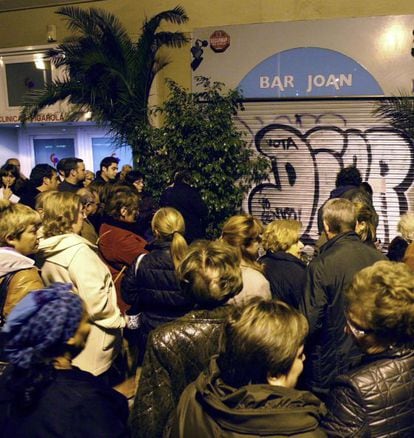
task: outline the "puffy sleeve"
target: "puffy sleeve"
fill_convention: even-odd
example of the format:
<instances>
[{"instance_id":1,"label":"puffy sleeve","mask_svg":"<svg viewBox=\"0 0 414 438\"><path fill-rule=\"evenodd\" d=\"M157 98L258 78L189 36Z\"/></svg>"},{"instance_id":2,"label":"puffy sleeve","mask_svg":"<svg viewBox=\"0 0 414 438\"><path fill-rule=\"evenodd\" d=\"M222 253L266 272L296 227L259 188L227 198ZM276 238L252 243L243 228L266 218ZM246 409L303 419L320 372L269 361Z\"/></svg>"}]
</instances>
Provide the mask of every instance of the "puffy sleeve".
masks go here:
<instances>
[{"instance_id":1,"label":"puffy sleeve","mask_svg":"<svg viewBox=\"0 0 414 438\"><path fill-rule=\"evenodd\" d=\"M162 351L155 346L161 341L152 332L149 336L139 383L132 410L130 416L131 431L134 438L142 438L162 436L162 432L170 414L176 406L174 399L172 385L171 377L168 371L168 363L164 362Z\"/></svg>"},{"instance_id":2,"label":"puffy sleeve","mask_svg":"<svg viewBox=\"0 0 414 438\"><path fill-rule=\"evenodd\" d=\"M358 391L344 376L337 379L330 392L327 403L328 413L323 419L321 424L323 428L330 437L358 437L362 438L369 437L369 428L366 419L363 400L361 398Z\"/></svg>"},{"instance_id":3,"label":"puffy sleeve","mask_svg":"<svg viewBox=\"0 0 414 438\"><path fill-rule=\"evenodd\" d=\"M30 291L43 288L44 284L40 276L37 268L33 267L33 268L26 269L19 271L15 273L10 281L7 293L7 297L6 302L4 308L4 314L7 318L7 316L18 302L26 296Z\"/></svg>"}]
</instances>

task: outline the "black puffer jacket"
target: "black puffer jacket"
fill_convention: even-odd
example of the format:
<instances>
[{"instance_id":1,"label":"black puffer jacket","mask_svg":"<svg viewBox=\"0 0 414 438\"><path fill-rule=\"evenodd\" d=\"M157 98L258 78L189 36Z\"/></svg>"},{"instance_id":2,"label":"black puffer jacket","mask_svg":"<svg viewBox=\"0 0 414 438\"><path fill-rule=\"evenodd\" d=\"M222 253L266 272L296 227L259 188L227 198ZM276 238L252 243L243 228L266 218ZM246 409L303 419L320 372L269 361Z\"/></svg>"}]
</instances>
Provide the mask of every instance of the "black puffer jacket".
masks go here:
<instances>
[{"instance_id":1,"label":"black puffer jacket","mask_svg":"<svg viewBox=\"0 0 414 438\"><path fill-rule=\"evenodd\" d=\"M121 283L121 289L122 297L126 303L131 305L131 309L127 312L132 315L140 313L141 327L137 330L131 331L129 337L131 342L138 344L139 350L143 355L148 335L150 331L162 324L171 321L184 315L193 308L193 304L181 290L176 274L170 250L171 242L167 241L155 241L145 247L150 252L142 258L136 272L136 260L127 271ZM131 339L134 335L135 331L135 340Z\"/></svg>"},{"instance_id":2,"label":"black puffer jacket","mask_svg":"<svg viewBox=\"0 0 414 438\"><path fill-rule=\"evenodd\" d=\"M283 437L298 438L322 438L327 436L319 427L320 420L326 409L322 402L309 392L278 386L273 386L266 384L252 384L239 388L235 388L225 383L220 376L220 370L214 357L208 371L203 372L197 379L186 388L182 395L176 412L172 417L166 430L165 437L172 438L205 437L237 438L257 436L263 436L277 438Z\"/></svg>"},{"instance_id":3,"label":"black puffer jacket","mask_svg":"<svg viewBox=\"0 0 414 438\"><path fill-rule=\"evenodd\" d=\"M304 291L306 280L306 265L298 258L288 253L281 251L274 252L268 251L259 261L263 263L265 267L265 276L269 281L273 298L281 300L296 308L299 308L299 303Z\"/></svg>"},{"instance_id":4,"label":"black puffer jacket","mask_svg":"<svg viewBox=\"0 0 414 438\"><path fill-rule=\"evenodd\" d=\"M354 363L353 358L359 359L360 353L351 336L344 333L345 317L344 292L351 282L355 274L362 269L373 264L377 261L386 259L380 252L362 242L355 232L348 232L336 236L323 245L319 256L312 260L308 267L305 294L300 304L300 308L307 318L310 326L310 335L307 339L305 350L307 358L304 373L301 377L301 381L305 383L305 387L320 395L327 392L335 377L348 371Z\"/></svg>"},{"instance_id":5,"label":"black puffer jacket","mask_svg":"<svg viewBox=\"0 0 414 438\"><path fill-rule=\"evenodd\" d=\"M367 356L365 364L349 373L337 378L328 398L329 415L323 420L323 425L330 436L344 437L373 438L410 438L414 436L414 423L413 419L414 407L414 350L395 349L379 355Z\"/></svg>"},{"instance_id":6,"label":"black puffer jacket","mask_svg":"<svg viewBox=\"0 0 414 438\"><path fill-rule=\"evenodd\" d=\"M162 326L150 333L138 388L130 416L131 433L134 438L155 438L162 437L164 428L170 414L177 405L180 397L186 386L197 378L201 371L208 366L211 357L220 351L220 343L225 321L232 310L232 306L223 306L210 311L204 310L194 311L177 320Z\"/></svg>"}]
</instances>

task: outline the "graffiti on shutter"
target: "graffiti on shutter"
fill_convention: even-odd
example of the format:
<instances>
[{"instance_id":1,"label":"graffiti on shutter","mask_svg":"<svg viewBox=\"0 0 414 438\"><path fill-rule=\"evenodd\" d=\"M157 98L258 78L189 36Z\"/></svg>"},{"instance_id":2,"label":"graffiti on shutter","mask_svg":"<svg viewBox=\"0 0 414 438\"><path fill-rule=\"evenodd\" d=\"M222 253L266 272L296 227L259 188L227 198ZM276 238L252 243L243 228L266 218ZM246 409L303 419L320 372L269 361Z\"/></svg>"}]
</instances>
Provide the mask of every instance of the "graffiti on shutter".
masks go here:
<instances>
[{"instance_id":1,"label":"graffiti on shutter","mask_svg":"<svg viewBox=\"0 0 414 438\"><path fill-rule=\"evenodd\" d=\"M386 121L373 116L376 104L375 100L353 99L334 100L322 99L309 101L246 102L244 111L239 112L236 121L241 129L246 133L246 139L255 151L269 159L272 169L269 178L252 188L245 201L245 210L267 223L275 219L292 218L300 220L303 225L303 240L311 244L318 238L317 211L328 198L330 193L335 187L335 178L340 169L355 164L361 172L363 180L371 184L374 190L373 203L379 216L378 237L386 247L395 236L400 215L408 211L414 202L414 147L412 141L390 127Z\"/></svg>"}]
</instances>

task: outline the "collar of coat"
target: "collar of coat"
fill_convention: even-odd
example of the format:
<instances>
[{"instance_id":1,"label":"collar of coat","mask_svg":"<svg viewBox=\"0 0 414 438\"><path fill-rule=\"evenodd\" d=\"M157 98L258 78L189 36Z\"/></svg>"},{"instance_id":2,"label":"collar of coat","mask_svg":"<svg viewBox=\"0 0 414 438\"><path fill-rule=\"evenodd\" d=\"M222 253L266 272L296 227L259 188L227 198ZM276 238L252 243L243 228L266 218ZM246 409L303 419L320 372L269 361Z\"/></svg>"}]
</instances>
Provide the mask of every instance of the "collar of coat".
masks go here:
<instances>
[{"instance_id":1,"label":"collar of coat","mask_svg":"<svg viewBox=\"0 0 414 438\"><path fill-rule=\"evenodd\" d=\"M349 240L356 241L362 242L361 241L358 235L353 231L348 231L350 232L341 233L330 239L320 248L320 254L321 254L329 249L333 246L345 240Z\"/></svg>"}]
</instances>

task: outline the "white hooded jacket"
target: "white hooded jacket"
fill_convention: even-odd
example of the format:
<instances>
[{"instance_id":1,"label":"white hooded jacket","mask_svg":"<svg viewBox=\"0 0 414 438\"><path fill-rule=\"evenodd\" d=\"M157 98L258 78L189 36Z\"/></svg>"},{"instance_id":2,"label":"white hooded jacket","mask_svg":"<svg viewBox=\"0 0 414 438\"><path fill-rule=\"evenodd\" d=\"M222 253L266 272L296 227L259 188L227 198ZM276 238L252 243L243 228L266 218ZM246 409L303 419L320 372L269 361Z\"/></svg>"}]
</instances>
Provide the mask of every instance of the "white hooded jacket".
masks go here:
<instances>
[{"instance_id":1,"label":"white hooded jacket","mask_svg":"<svg viewBox=\"0 0 414 438\"><path fill-rule=\"evenodd\" d=\"M74 359L73 364L78 367L95 375L99 375L108 370L121 348L122 340L122 329L125 325L125 320L118 307L115 288L111 274L94 250L95 246L77 234L71 233L42 239L39 245L39 253L45 259L42 269L42 277L46 285L56 282L72 283L74 292L78 294L84 301L91 320L91 331L84 350Z\"/></svg>"}]
</instances>

